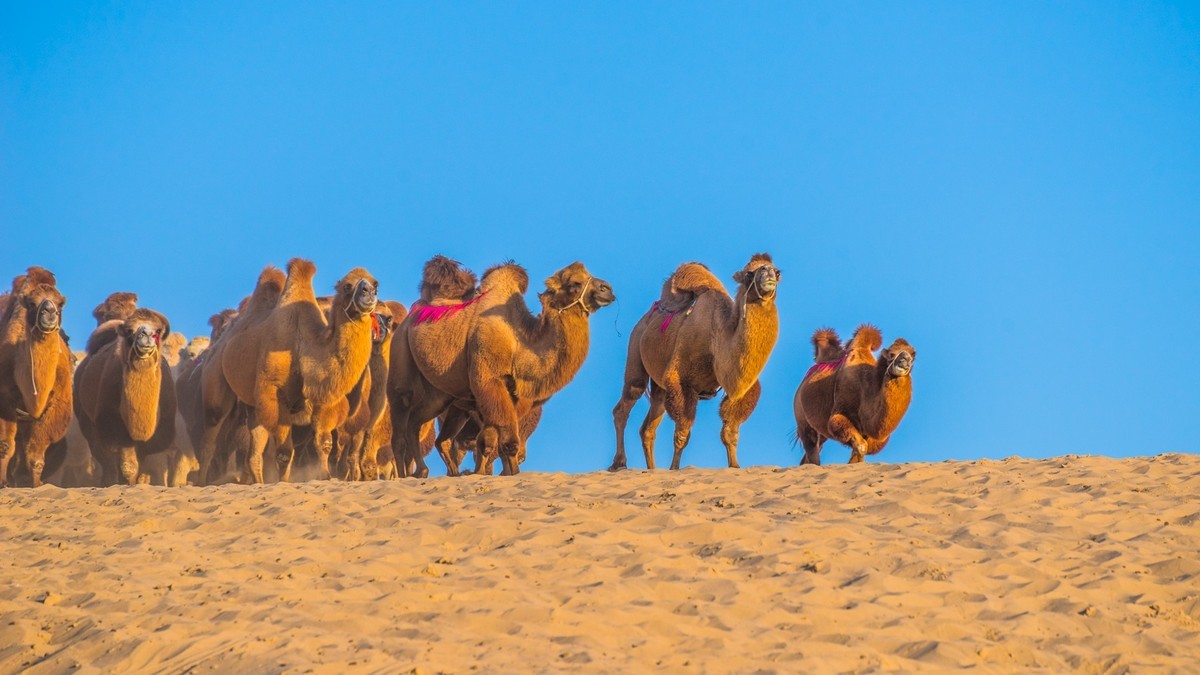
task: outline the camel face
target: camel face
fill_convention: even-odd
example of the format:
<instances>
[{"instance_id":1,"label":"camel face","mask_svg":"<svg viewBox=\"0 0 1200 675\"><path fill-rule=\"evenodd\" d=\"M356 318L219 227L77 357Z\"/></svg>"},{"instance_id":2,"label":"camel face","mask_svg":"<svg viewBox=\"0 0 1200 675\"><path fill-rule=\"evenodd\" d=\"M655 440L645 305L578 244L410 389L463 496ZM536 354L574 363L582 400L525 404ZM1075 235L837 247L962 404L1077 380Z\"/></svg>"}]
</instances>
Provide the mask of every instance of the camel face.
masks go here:
<instances>
[{"instance_id":1,"label":"camel face","mask_svg":"<svg viewBox=\"0 0 1200 675\"><path fill-rule=\"evenodd\" d=\"M126 319L119 329L120 336L125 342L126 350L132 361L141 361L149 359L157 361L163 342L170 334L169 324L165 317L157 312L145 309L138 309Z\"/></svg>"},{"instance_id":2,"label":"camel face","mask_svg":"<svg viewBox=\"0 0 1200 675\"><path fill-rule=\"evenodd\" d=\"M906 377L910 374L915 361L916 351L906 340L898 339L880 356L880 360L889 363L888 374L894 378Z\"/></svg>"},{"instance_id":3,"label":"camel face","mask_svg":"<svg viewBox=\"0 0 1200 675\"><path fill-rule=\"evenodd\" d=\"M779 282L782 276L781 270L774 266L770 256L765 254L755 254L744 268L735 273L733 279L740 284L746 286L751 299L764 299L774 297Z\"/></svg>"},{"instance_id":4,"label":"camel face","mask_svg":"<svg viewBox=\"0 0 1200 675\"><path fill-rule=\"evenodd\" d=\"M48 334L56 331L60 328L62 316L62 309L65 304L65 297L54 287L39 284L32 289L22 299L29 311L34 326L43 334Z\"/></svg>"},{"instance_id":5,"label":"camel face","mask_svg":"<svg viewBox=\"0 0 1200 675\"><path fill-rule=\"evenodd\" d=\"M210 337L210 342L216 341L223 332L231 326L238 316L238 310L230 309L226 309L221 312L211 316L208 322L211 328Z\"/></svg>"},{"instance_id":6,"label":"camel face","mask_svg":"<svg viewBox=\"0 0 1200 675\"><path fill-rule=\"evenodd\" d=\"M378 300L377 294L378 288L378 283L369 273L361 269L355 269L345 276L336 286L337 294L335 301L336 306L342 307L353 318L364 316L375 311Z\"/></svg>"},{"instance_id":7,"label":"camel face","mask_svg":"<svg viewBox=\"0 0 1200 675\"><path fill-rule=\"evenodd\" d=\"M383 344L391 333L394 325L394 317L390 308L385 304L380 304L375 313L372 337L374 346L379 346Z\"/></svg>"},{"instance_id":8,"label":"camel face","mask_svg":"<svg viewBox=\"0 0 1200 675\"><path fill-rule=\"evenodd\" d=\"M589 314L615 301L616 297L611 286L607 281L591 275L582 263L576 262L561 270L546 280L547 289L542 295L547 306L560 312L578 304Z\"/></svg>"}]
</instances>

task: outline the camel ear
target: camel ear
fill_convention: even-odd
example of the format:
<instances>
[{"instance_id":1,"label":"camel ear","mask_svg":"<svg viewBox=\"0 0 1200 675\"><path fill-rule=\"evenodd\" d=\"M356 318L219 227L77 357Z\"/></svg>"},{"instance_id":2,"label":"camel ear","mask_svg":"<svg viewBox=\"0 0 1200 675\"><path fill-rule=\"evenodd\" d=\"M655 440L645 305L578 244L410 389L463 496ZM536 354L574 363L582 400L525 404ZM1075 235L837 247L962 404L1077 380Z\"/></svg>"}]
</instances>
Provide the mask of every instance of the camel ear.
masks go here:
<instances>
[{"instance_id":1,"label":"camel ear","mask_svg":"<svg viewBox=\"0 0 1200 675\"><path fill-rule=\"evenodd\" d=\"M734 281L740 284L745 282L749 274L744 270L738 270L733 276Z\"/></svg>"}]
</instances>

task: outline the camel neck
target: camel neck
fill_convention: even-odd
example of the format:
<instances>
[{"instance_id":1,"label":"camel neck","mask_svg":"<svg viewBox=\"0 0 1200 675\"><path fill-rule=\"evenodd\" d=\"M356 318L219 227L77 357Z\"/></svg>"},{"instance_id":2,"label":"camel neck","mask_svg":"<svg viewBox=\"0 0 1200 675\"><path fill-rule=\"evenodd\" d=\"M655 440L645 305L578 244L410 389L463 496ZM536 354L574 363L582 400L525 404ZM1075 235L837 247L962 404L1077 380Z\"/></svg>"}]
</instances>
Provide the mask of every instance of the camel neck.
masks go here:
<instances>
[{"instance_id":1,"label":"camel neck","mask_svg":"<svg viewBox=\"0 0 1200 675\"><path fill-rule=\"evenodd\" d=\"M587 356L590 344L590 328L588 314L577 305L562 311L546 308L541 314L536 335L530 336L530 358L518 359L520 396L534 400L544 400L563 388L578 372Z\"/></svg>"},{"instance_id":2,"label":"camel neck","mask_svg":"<svg viewBox=\"0 0 1200 675\"><path fill-rule=\"evenodd\" d=\"M911 398L911 382L908 377L894 378L888 374L889 364L881 361L878 365L862 407L862 431L872 436L886 437L896 428L906 411Z\"/></svg>"},{"instance_id":3,"label":"camel neck","mask_svg":"<svg viewBox=\"0 0 1200 675\"><path fill-rule=\"evenodd\" d=\"M158 354L144 359L133 358L128 349L128 345L123 342L119 346L115 355L122 363L122 399L120 405L121 416L131 439L137 442L147 442L155 433L158 423L159 399L162 381L162 359Z\"/></svg>"},{"instance_id":4,"label":"camel neck","mask_svg":"<svg viewBox=\"0 0 1200 675\"><path fill-rule=\"evenodd\" d=\"M764 298L748 302L744 285L733 300L732 322L717 334L718 344L714 345L715 366L718 382L730 398L737 399L742 397L758 379L776 343L778 334L778 316L773 298Z\"/></svg>"},{"instance_id":5,"label":"camel neck","mask_svg":"<svg viewBox=\"0 0 1200 675\"><path fill-rule=\"evenodd\" d=\"M32 327L24 327L25 321L20 320L21 328L20 338L15 344L15 359L13 376L21 392L25 410L35 418L40 417L47 405L56 382L61 340L58 332L43 333ZM14 315L13 322L25 318Z\"/></svg>"}]
</instances>

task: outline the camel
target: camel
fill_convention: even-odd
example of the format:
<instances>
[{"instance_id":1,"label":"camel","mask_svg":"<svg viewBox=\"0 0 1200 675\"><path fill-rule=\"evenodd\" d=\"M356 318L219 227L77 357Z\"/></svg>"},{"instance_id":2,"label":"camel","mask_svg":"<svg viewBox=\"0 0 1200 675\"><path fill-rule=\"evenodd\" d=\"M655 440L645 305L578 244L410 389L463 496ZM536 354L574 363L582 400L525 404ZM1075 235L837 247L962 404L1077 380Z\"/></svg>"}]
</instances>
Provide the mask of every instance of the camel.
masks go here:
<instances>
[{"instance_id":1,"label":"camel","mask_svg":"<svg viewBox=\"0 0 1200 675\"><path fill-rule=\"evenodd\" d=\"M65 437L70 422L73 390L71 384L72 354L60 327L65 298L57 288L54 275L42 267L32 267L14 279L11 292L0 305L0 487L7 487L14 472L28 473L30 485L37 487L43 483L43 475L52 475L65 457L65 446L57 442ZM47 449L53 444L62 451L48 454ZM18 459L18 467L9 467L14 456Z\"/></svg>"},{"instance_id":2,"label":"camel","mask_svg":"<svg viewBox=\"0 0 1200 675\"><path fill-rule=\"evenodd\" d=\"M122 481L129 485L149 480L143 468L148 457L167 451L174 441L176 406L174 382L161 345L171 332L169 322L158 312L139 307L122 322L117 339L107 343L83 360L73 377L76 394L74 406L81 430L97 463L102 467L104 485L112 485Z\"/></svg>"},{"instance_id":3,"label":"camel","mask_svg":"<svg viewBox=\"0 0 1200 675\"><path fill-rule=\"evenodd\" d=\"M378 456L380 435L391 432L382 428L382 419L387 416L386 386L394 327L407 316L407 309L397 301L380 302L376 310L376 327L373 332L370 358L357 386L346 398L346 416L337 429L338 452L343 478L352 481L377 479L379 475Z\"/></svg>"},{"instance_id":4,"label":"camel","mask_svg":"<svg viewBox=\"0 0 1200 675\"><path fill-rule=\"evenodd\" d=\"M916 356L915 349L903 338L897 339L876 358L873 353L882 346L882 335L876 327L866 324L858 328L845 349L832 329L817 330L813 337L815 362L800 383L794 399L794 411L797 424L797 436L806 451L801 464L819 464L822 444L831 438L851 448L850 463L864 462L865 456L876 454L884 448L906 412L911 399L911 372Z\"/></svg>"},{"instance_id":5,"label":"camel","mask_svg":"<svg viewBox=\"0 0 1200 675\"><path fill-rule=\"evenodd\" d=\"M177 442L180 446L183 459L177 464L171 480L172 486L187 481L187 473L200 468L198 449L201 443L204 431L204 414L201 392L201 376L203 368L211 353L208 349L219 341L221 336L237 317L237 310L227 309L211 316L208 322L210 329L210 337L197 336L193 338L186 349L178 367L172 372L176 385L177 411L177 430L182 429L184 433L177 433ZM201 484L211 484L215 477L199 474L197 482ZM233 446L218 439L213 442L217 447L228 450ZM236 416L230 415L226 420L227 426L236 424ZM185 461L188 466L186 474L182 465ZM226 429L225 437L229 436L230 429Z\"/></svg>"},{"instance_id":6,"label":"camel","mask_svg":"<svg viewBox=\"0 0 1200 675\"><path fill-rule=\"evenodd\" d=\"M319 472L329 478L328 463L340 403L358 382L369 362L379 283L361 267L351 271L336 284L331 323L327 321L318 306L311 282L317 269L311 262L297 258L289 262L287 277L273 307L262 302L274 293L277 281L271 269L265 271L245 310L213 349L221 352L202 372L202 395L205 412L205 429L200 459L202 476L211 460L216 434L237 401L248 407L248 423L252 444L246 459L246 477L251 482L264 483L263 456L269 443L274 447L281 480L289 480L293 455L290 434L292 425L313 425Z\"/></svg>"},{"instance_id":7,"label":"camel","mask_svg":"<svg viewBox=\"0 0 1200 675\"><path fill-rule=\"evenodd\" d=\"M758 379L777 341L778 317L775 300L781 274L768 254L756 254L732 277L739 287L734 298L730 296L721 282L701 263L684 263L665 281L662 294L631 332L621 398L613 409L617 446L610 472L627 468L624 433L632 407L648 389L651 405L640 432L648 470L656 468L653 452L657 428L665 411L675 423L672 470L679 469L684 448L688 445L699 399L712 399L721 388L726 392L718 410L722 421L721 440L726 449L729 468L738 468L737 447L740 425L749 418L762 392Z\"/></svg>"},{"instance_id":8,"label":"camel","mask_svg":"<svg viewBox=\"0 0 1200 675\"><path fill-rule=\"evenodd\" d=\"M498 455L504 463L504 474L518 474L518 461L523 449L519 419L565 386L579 370L589 350L589 315L616 300L609 283L591 275L582 263L573 263L546 278L546 288L539 296L543 311L535 317L522 299L528 285L528 273L520 266L509 262L486 271L477 292L456 303L446 290L467 288L470 275L455 262L439 257L426 264L422 285L422 301L416 304L393 339L388 391L393 418L393 450L402 468L415 466L416 476L428 475L417 441L423 426L452 407L475 410L482 424L476 443L486 459Z\"/></svg>"}]
</instances>

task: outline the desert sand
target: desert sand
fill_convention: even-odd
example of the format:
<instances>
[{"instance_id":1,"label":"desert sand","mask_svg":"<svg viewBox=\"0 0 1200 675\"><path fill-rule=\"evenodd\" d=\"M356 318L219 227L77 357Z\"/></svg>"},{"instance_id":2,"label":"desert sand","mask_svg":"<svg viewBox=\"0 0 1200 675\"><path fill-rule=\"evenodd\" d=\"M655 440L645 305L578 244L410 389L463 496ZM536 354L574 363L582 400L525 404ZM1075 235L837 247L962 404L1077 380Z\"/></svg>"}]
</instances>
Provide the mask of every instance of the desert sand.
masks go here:
<instances>
[{"instance_id":1,"label":"desert sand","mask_svg":"<svg viewBox=\"0 0 1200 675\"><path fill-rule=\"evenodd\" d=\"M967 665L988 673L1030 670L1101 672L1195 671L1200 656L1200 455L1123 459L1073 456L1054 459L802 467L444 478L351 484L334 482L200 488L12 489L0 492L0 671L57 672L479 672L604 671L811 672L944 670Z\"/></svg>"}]
</instances>

